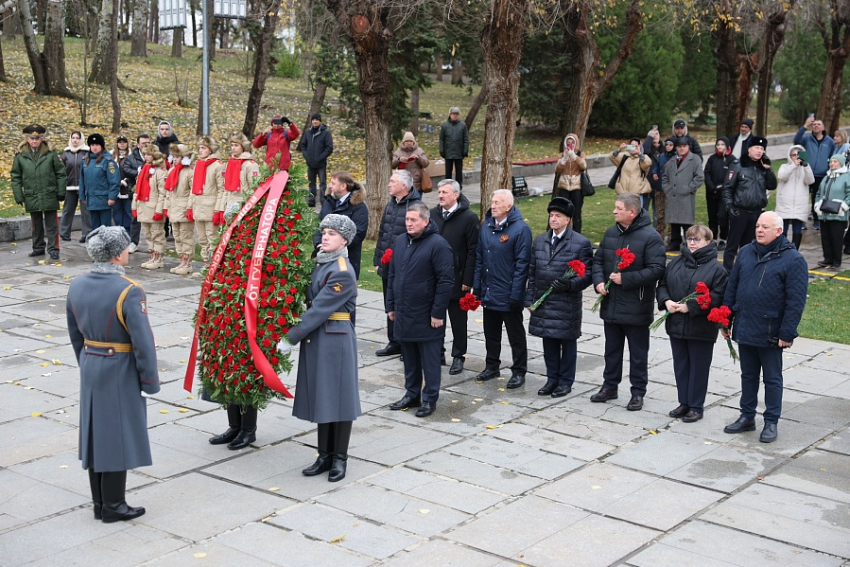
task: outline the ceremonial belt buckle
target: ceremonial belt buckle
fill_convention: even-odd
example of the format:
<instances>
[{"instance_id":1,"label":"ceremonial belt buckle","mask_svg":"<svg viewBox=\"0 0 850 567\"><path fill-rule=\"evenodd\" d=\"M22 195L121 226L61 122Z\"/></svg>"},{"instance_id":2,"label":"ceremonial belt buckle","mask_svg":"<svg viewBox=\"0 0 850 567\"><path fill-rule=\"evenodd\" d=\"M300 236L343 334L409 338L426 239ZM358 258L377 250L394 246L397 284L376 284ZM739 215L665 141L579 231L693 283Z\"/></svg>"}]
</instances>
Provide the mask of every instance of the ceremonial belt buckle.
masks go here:
<instances>
[{"instance_id":1,"label":"ceremonial belt buckle","mask_svg":"<svg viewBox=\"0 0 850 567\"><path fill-rule=\"evenodd\" d=\"M351 320L351 314L347 312L334 312L329 316L328 320L339 321L347 321Z\"/></svg>"},{"instance_id":2,"label":"ceremonial belt buckle","mask_svg":"<svg viewBox=\"0 0 850 567\"><path fill-rule=\"evenodd\" d=\"M116 353L128 353L133 352L133 345L130 343L116 343L95 341L86 339L85 341L85 349L87 353L98 355L112 355Z\"/></svg>"}]
</instances>

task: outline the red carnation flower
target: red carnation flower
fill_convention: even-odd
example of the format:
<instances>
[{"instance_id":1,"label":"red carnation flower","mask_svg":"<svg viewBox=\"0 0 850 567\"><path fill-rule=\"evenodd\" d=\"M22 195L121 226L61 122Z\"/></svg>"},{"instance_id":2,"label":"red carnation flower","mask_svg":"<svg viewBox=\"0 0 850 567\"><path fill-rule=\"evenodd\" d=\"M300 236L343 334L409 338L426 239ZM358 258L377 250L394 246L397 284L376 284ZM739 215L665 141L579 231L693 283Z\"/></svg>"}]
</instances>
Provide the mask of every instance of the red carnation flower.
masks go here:
<instances>
[{"instance_id":1,"label":"red carnation flower","mask_svg":"<svg viewBox=\"0 0 850 567\"><path fill-rule=\"evenodd\" d=\"M381 258L381 264L385 265L390 263L391 261L393 252L391 248L388 248L384 253Z\"/></svg>"}]
</instances>

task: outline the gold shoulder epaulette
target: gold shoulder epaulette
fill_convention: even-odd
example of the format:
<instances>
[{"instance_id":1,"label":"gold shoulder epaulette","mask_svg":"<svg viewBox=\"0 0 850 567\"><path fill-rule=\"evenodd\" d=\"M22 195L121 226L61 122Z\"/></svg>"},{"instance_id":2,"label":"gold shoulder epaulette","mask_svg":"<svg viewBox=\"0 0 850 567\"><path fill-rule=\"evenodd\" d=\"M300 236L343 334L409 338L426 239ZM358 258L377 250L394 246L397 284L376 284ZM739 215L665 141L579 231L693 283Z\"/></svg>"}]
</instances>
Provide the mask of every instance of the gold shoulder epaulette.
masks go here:
<instances>
[{"instance_id":1,"label":"gold shoulder epaulette","mask_svg":"<svg viewBox=\"0 0 850 567\"><path fill-rule=\"evenodd\" d=\"M340 257L339 259L338 257L338 266L341 271L348 271L348 268L347 263L344 257Z\"/></svg>"},{"instance_id":2,"label":"gold shoulder epaulette","mask_svg":"<svg viewBox=\"0 0 850 567\"><path fill-rule=\"evenodd\" d=\"M130 283L135 286L139 286L139 284L131 279L127 277L122 275L121 277Z\"/></svg>"}]
</instances>

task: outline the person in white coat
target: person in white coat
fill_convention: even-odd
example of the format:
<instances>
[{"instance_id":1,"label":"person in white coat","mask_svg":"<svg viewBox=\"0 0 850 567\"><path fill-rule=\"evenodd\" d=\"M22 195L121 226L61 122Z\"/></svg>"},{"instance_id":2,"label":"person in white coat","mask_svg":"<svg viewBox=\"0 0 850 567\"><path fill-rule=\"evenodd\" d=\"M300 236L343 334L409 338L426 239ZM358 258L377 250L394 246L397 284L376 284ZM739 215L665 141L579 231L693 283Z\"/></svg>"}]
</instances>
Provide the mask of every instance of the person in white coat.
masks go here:
<instances>
[{"instance_id":1,"label":"person in white coat","mask_svg":"<svg viewBox=\"0 0 850 567\"><path fill-rule=\"evenodd\" d=\"M775 212L785 220L784 234L788 239L788 224L792 227L792 235L790 239L798 250L802 240L802 231L808 218L810 210L809 203L809 187L814 181L814 174L811 167L803 157L805 157L805 151L802 145L792 145L788 151L788 162L779 167Z\"/></svg>"}]
</instances>

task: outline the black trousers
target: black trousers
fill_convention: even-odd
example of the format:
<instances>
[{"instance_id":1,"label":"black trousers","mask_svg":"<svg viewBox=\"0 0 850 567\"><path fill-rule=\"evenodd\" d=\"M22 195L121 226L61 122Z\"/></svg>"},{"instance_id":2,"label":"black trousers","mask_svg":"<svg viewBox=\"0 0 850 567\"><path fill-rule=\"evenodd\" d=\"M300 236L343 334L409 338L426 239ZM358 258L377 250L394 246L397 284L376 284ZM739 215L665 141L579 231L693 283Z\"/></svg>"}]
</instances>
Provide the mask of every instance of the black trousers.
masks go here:
<instances>
[{"instance_id":1,"label":"black trousers","mask_svg":"<svg viewBox=\"0 0 850 567\"><path fill-rule=\"evenodd\" d=\"M843 221L831 221L821 220L821 236L824 262L838 268L842 262L844 232L847 227L847 223Z\"/></svg>"},{"instance_id":2,"label":"black trousers","mask_svg":"<svg viewBox=\"0 0 850 567\"><path fill-rule=\"evenodd\" d=\"M776 424L781 414L783 390L782 359L782 348L758 347L740 344L738 348L740 357L742 390L741 397L741 416L753 419L756 413L760 378L761 373L765 386L765 409L763 416L765 423L771 423Z\"/></svg>"},{"instance_id":3,"label":"black trousers","mask_svg":"<svg viewBox=\"0 0 850 567\"><path fill-rule=\"evenodd\" d=\"M683 242L687 231L692 225L688 224L683 224L671 223L670 226L671 230L670 247L677 250L681 248Z\"/></svg>"},{"instance_id":4,"label":"black trousers","mask_svg":"<svg viewBox=\"0 0 850 567\"><path fill-rule=\"evenodd\" d=\"M449 300L448 311L448 316L452 330L453 340L451 354L451 358L464 357L467 351L467 334L468 312L460 308L459 300ZM445 353L445 347L443 346L440 351Z\"/></svg>"},{"instance_id":5,"label":"black trousers","mask_svg":"<svg viewBox=\"0 0 850 567\"><path fill-rule=\"evenodd\" d=\"M721 191L714 195L707 192L706 197L708 220L708 227L712 232L715 239L727 240L728 236L728 216L725 210L725 204L723 200Z\"/></svg>"},{"instance_id":6,"label":"black trousers","mask_svg":"<svg viewBox=\"0 0 850 567\"><path fill-rule=\"evenodd\" d=\"M572 220L572 227L574 231L581 233L582 222L581 213L583 205L584 197L581 190L565 191L560 191L558 195L570 200L574 206L575 211Z\"/></svg>"},{"instance_id":7,"label":"black trousers","mask_svg":"<svg viewBox=\"0 0 850 567\"><path fill-rule=\"evenodd\" d=\"M814 210L814 205L816 201L816 196L819 188L822 181L825 176L815 176L814 181L809 187L810 194L811 198L811 211L812 217L814 222L818 222L819 218L817 214Z\"/></svg>"},{"instance_id":8,"label":"black trousers","mask_svg":"<svg viewBox=\"0 0 850 567\"><path fill-rule=\"evenodd\" d=\"M605 365L603 373L603 387L612 390L617 390L622 379L623 367L623 357L626 341L628 341L629 353L629 375L632 396L645 396L648 382L648 356L650 333L648 325L627 325L604 322L605 345L604 352Z\"/></svg>"},{"instance_id":9,"label":"black trousers","mask_svg":"<svg viewBox=\"0 0 850 567\"><path fill-rule=\"evenodd\" d=\"M577 356L577 340L560 339L550 338L542 338L544 359L547 373L547 381L556 381L559 385L572 387L575 379Z\"/></svg>"},{"instance_id":10,"label":"black trousers","mask_svg":"<svg viewBox=\"0 0 850 567\"><path fill-rule=\"evenodd\" d=\"M434 402L438 400L441 382L441 376L440 353L442 345L442 340L416 342L400 341L402 355L404 359L404 366L405 388L408 396L428 402Z\"/></svg>"},{"instance_id":11,"label":"black trousers","mask_svg":"<svg viewBox=\"0 0 850 567\"><path fill-rule=\"evenodd\" d=\"M394 322L387 317L387 333L388 341L389 345L398 345L398 342L394 338ZM386 306L386 299L388 284L388 280L389 279L382 277L382 290L384 302Z\"/></svg>"},{"instance_id":12,"label":"black trousers","mask_svg":"<svg viewBox=\"0 0 850 567\"><path fill-rule=\"evenodd\" d=\"M445 159L445 179L449 180L453 178L452 175L454 169L454 179L462 188L463 182L463 176L462 171L463 163L463 159Z\"/></svg>"},{"instance_id":13,"label":"black trousers","mask_svg":"<svg viewBox=\"0 0 850 567\"><path fill-rule=\"evenodd\" d=\"M761 211L739 211L739 216L729 215L729 232L727 244L723 257L724 267L729 274L732 271L737 254L740 247L749 243L755 238L755 227Z\"/></svg>"},{"instance_id":14,"label":"black trousers","mask_svg":"<svg viewBox=\"0 0 850 567\"><path fill-rule=\"evenodd\" d=\"M527 343L522 311L500 311L484 308L483 313L483 328L485 337L486 357L486 369L499 370L501 363L501 337L502 325L504 324L512 351L512 362L511 369L514 374L525 375L527 371Z\"/></svg>"},{"instance_id":15,"label":"black trousers","mask_svg":"<svg viewBox=\"0 0 850 567\"><path fill-rule=\"evenodd\" d=\"M131 225L131 229L130 233L131 237L131 242L137 245L139 244L141 232L141 223L137 219L133 219Z\"/></svg>"},{"instance_id":16,"label":"black trousers","mask_svg":"<svg viewBox=\"0 0 850 567\"><path fill-rule=\"evenodd\" d=\"M699 413L703 413L714 346L714 342L680 339L671 337L670 342L673 358L673 364L679 403Z\"/></svg>"}]
</instances>

